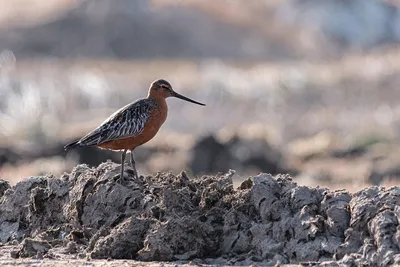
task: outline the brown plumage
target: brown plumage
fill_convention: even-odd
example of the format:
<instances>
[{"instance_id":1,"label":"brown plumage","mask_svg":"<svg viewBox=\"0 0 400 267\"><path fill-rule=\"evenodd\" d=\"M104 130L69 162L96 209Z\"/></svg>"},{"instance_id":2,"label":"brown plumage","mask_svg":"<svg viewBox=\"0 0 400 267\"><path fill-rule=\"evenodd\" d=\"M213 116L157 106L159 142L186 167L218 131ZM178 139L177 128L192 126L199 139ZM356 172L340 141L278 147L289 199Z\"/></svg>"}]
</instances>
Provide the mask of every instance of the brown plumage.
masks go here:
<instances>
[{"instance_id":1,"label":"brown plumage","mask_svg":"<svg viewBox=\"0 0 400 267\"><path fill-rule=\"evenodd\" d=\"M130 159L135 176L138 177L133 152L135 148L149 141L155 136L167 117L168 107L166 102L166 98L171 97L175 97L197 104L205 106L204 104L194 101L175 92L167 81L161 79L153 82L150 87L147 98L138 100L125 106L113 114L99 126L79 140L65 146L65 151L74 147L91 146L96 146L104 149L117 150L123 150L121 161L121 181L123 178L125 157L128 150L130 151Z\"/></svg>"}]
</instances>

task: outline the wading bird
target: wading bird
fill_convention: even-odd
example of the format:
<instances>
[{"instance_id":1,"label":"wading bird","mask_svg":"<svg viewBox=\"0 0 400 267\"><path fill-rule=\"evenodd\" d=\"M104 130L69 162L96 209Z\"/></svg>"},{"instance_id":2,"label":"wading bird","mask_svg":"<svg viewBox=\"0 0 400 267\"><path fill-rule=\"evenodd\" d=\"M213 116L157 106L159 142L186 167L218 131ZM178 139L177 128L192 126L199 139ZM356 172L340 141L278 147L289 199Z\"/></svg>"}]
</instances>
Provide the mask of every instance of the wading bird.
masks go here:
<instances>
[{"instance_id":1,"label":"wading bird","mask_svg":"<svg viewBox=\"0 0 400 267\"><path fill-rule=\"evenodd\" d=\"M147 98L138 100L123 107L114 113L99 126L79 140L64 146L65 150L71 149L76 147L95 146L105 149L117 151L123 151L121 158L121 166L120 179L123 180L125 158L128 150L130 151L130 161L136 178L138 178L133 152L135 148L149 141L155 136L167 117L168 105L167 107L166 98L171 97L175 97L193 103L204 106L205 104L200 103L179 94L175 92L168 81L161 79L153 82L150 86Z\"/></svg>"}]
</instances>

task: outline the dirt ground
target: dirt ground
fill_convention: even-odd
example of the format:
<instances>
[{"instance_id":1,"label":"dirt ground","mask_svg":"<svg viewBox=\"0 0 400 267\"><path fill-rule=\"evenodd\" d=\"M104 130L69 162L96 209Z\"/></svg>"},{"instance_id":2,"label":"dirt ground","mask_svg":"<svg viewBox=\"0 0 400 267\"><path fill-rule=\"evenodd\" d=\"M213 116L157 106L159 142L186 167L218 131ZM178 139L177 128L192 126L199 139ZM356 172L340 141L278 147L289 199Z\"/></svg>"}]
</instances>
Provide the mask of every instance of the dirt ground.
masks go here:
<instances>
[{"instance_id":1,"label":"dirt ground","mask_svg":"<svg viewBox=\"0 0 400 267\"><path fill-rule=\"evenodd\" d=\"M28 178L12 187L4 180L0 185L0 220L1 262L2 266L28 265L47 266L59 264L94 266L137 266L151 263L155 265L165 262L173 264L237 265L312 264L391 264L400 262L399 235L399 188L370 187L353 194L342 190L330 192L327 188L299 186L286 175L273 176L262 174L247 179L235 189L232 181L233 171L223 174L192 179L183 172L177 176L170 173L161 173L136 179L132 178L132 170L128 168L122 181L119 176L119 164L107 162L95 168L79 165L59 178L45 176Z\"/></svg>"}]
</instances>

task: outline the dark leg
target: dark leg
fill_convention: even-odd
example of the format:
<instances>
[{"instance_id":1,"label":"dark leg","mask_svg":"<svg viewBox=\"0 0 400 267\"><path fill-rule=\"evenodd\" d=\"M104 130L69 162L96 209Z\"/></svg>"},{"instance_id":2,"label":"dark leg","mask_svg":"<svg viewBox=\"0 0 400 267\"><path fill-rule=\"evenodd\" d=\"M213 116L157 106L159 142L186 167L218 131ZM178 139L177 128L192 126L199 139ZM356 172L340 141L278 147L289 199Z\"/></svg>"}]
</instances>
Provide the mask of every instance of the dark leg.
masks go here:
<instances>
[{"instance_id":1,"label":"dark leg","mask_svg":"<svg viewBox=\"0 0 400 267\"><path fill-rule=\"evenodd\" d=\"M130 159L132 167L134 172L135 178L138 178L138 174L136 168L136 163L134 159L133 150L131 150L130 153Z\"/></svg>"},{"instance_id":2,"label":"dark leg","mask_svg":"<svg viewBox=\"0 0 400 267\"><path fill-rule=\"evenodd\" d=\"M121 159L121 168L120 179L121 183L124 178L123 173L124 175L124 166L126 155L127 149L125 149L122 154Z\"/></svg>"}]
</instances>

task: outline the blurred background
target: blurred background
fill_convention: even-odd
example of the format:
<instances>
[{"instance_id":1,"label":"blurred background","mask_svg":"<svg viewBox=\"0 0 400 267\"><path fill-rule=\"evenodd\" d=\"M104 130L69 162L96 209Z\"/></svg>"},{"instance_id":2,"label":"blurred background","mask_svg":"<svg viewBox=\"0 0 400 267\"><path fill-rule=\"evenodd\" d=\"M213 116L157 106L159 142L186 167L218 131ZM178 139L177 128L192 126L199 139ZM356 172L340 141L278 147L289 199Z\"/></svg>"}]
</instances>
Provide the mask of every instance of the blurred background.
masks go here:
<instances>
[{"instance_id":1,"label":"blurred background","mask_svg":"<svg viewBox=\"0 0 400 267\"><path fill-rule=\"evenodd\" d=\"M13 183L30 176L52 173L57 176L70 171L78 162L95 166L108 159L119 162L120 153L90 148L64 152L63 146L87 133L120 107L146 95L150 82L160 78L168 80L176 91L208 105L204 108L176 99L169 99L169 117L157 136L150 142L136 150L139 172L145 175L169 169L176 174L183 170L194 176L236 170L236 182L260 172L277 173L290 173L299 184L328 186L333 189L342 188L354 191L369 185L397 185L400 180L400 87L400 0L356 0L348 1L326 0L180 0L0 0L0 177Z\"/></svg>"}]
</instances>

